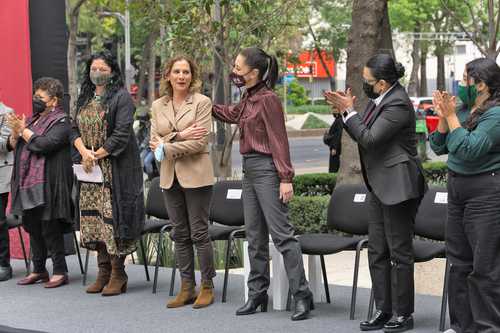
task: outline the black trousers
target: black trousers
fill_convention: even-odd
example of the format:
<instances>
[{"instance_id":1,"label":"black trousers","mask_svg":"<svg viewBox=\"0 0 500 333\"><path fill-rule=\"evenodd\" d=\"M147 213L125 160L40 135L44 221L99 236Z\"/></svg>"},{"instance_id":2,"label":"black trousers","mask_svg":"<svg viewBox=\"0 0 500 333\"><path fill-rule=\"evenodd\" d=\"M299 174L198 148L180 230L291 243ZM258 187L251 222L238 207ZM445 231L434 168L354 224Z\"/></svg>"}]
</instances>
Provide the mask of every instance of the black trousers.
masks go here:
<instances>
[{"instance_id":1,"label":"black trousers","mask_svg":"<svg viewBox=\"0 0 500 333\"><path fill-rule=\"evenodd\" d=\"M413 242L415 217L421 199L413 199L391 206L383 205L375 195L371 193L369 201L372 219L369 226L368 259L376 308L384 312L407 316L414 312L414 263Z\"/></svg>"},{"instance_id":2,"label":"black trousers","mask_svg":"<svg viewBox=\"0 0 500 333\"><path fill-rule=\"evenodd\" d=\"M487 333L500 332L500 173L492 172L480 175L464 177L450 172L448 178L448 216L446 238L447 255L451 265L449 279L449 297L450 319L452 328L459 333Z\"/></svg>"},{"instance_id":3,"label":"black trousers","mask_svg":"<svg viewBox=\"0 0 500 333\"><path fill-rule=\"evenodd\" d=\"M6 267L10 266L9 238L9 233L8 226L6 222L6 214L5 214L8 202L8 197L9 193L0 193L0 206L1 204L0 211L0 267Z\"/></svg>"},{"instance_id":4,"label":"black trousers","mask_svg":"<svg viewBox=\"0 0 500 333\"><path fill-rule=\"evenodd\" d=\"M53 263L53 274L60 275L67 273L68 270L65 258L64 233L63 223L57 220L41 220L42 213L40 209L36 208L25 212L23 219L23 223L30 236L30 244L34 269L34 273L41 273L46 271L46 262L49 252Z\"/></svg>"}]
</instances>

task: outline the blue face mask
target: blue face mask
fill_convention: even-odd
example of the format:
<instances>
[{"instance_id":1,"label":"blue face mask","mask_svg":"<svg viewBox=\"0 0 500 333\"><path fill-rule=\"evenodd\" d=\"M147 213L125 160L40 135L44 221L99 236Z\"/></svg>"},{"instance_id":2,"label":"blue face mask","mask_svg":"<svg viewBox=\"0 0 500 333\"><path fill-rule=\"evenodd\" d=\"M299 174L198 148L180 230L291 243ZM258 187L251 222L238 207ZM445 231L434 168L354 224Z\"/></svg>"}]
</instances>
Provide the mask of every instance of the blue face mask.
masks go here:
<instances>
[{"instance_id":1,"label":"blue face mask","mask_svg":"<svg viewBox=\"0 0 500 333\"><path fill-rule=\"evenodd\" d=\"M155 158L158 162L161 162L164 158L164 144L162 143L158 145L154 152Z\"/></svg>"}]
</instances>

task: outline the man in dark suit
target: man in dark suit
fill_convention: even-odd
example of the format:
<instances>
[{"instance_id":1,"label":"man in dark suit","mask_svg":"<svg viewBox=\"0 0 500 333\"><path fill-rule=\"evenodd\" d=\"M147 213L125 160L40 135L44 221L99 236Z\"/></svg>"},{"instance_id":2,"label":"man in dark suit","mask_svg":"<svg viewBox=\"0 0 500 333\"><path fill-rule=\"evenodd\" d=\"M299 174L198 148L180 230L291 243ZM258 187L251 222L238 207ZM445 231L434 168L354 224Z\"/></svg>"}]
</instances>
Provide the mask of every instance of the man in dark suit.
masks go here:
<instances>
[{"instance_id":1,"label":"man in dark suit","mask_svg":"<svg viewBox=\"0 0 500 333\"><path fill-rule=\"evenodd\" d=\"M348 89L347 93L337 92L330 92L325 95L329 103L333 106L334 112L342 115L345 129L358 144L364 181L371 193L369 201L373 219L369 226L369 243L368 248L369 264L377 312L373 318L360 324L361 331L382 329L386 332L402 332L413 328L414 296L414 281L413 277L414 257L412 244L415 216L422 197L427 189L422 168L417 155L414 110L405 89L399 84L398 79L404 75L404 68L388 55L376 55L369 60L363 71L364 82L363 89L370 100L364 113L360 116L353 108L355 98Z\"/></svg>"},{"instance_id":2,"label":"man in dark suit","mask_svg":"<svg viewBox=\"0 0 500 333\"><path fill-rule=\"evenodd\" d=\"M334 119L334 121L328 131L324 134L323 141L329 148L330 153L329 168L329 172L332 173L338 172L340 164L341 145L341 141L343 129L343 124L342 119L339 117Z\"/></svg>"}]
</instances>

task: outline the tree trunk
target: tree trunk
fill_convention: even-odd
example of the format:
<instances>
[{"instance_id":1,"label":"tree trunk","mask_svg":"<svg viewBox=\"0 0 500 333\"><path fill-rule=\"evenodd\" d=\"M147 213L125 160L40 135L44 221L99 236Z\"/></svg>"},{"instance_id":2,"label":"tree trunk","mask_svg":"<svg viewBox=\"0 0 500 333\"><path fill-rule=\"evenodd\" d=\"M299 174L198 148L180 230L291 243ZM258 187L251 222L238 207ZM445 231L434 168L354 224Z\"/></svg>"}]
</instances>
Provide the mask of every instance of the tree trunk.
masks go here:
<instances>
[{"instance_id":1,"label":"tree trunk","mask_svg":"<svg viewBox=\"0 0 500 333\"><path fill-rule=\"evenodd\" d=\"M442 46L437 46L436 44L436 49L435 54L437 58L437 90L444 91L446 90L445 66L445 48Z\"/></svg>"},{"instance_id":2,"label":"tree trunk","mask_svg":"<svg viewBox=\"0 0 500 333\"><path fill-rule=\"evenodd\" d=\"M420 41L416 37L413 42L413 46L411 55L412 59L412 69L409 82L408 88L408 92L409 96L418 96L419 82L419 77L418 77L420 65Z\"/></svg>"},{"instance_id":3,"label":"tree trunk","mask_svg":"<svg viewBox=\"0 0 500 333\"><path fill-rule=\"evenodd\" d=\"M79 17L80 9L86 0L79 0L74 7L71 7L69 1L67 0L66 5L67 16L69 17L69 25L68 30L69 30L67 55L68 71L68 82L70 98L70 117L74 119L76 111L76 103L78 96L78 85L77 80L78 76L77 69L77 56L76 54Z\"/></svg>"},{"instance_id":4,"label":"tree trunk","mask_svg":"<svg viewBox=\"0 0 500 333\"><path fill-rule=\"evenodd\" d=\"M146 42L142 51L141 58L140 67L139 65L138 82L137 103L140 103L145 93L147 82L147 74L149 66L150 55L158 34L156 31L151 31L147 37Z\"/></svg>"},{"instance_id":5,"label":"tree trunk","mask_svg":"<svg viewBox=\"0 0 500 333\"><path fill-rule=\"evenodd\" d=\"M149 54L148 71L148 96L147 103L148 101L148 106L151 107L156 97L155 93L156 91L155 87L156 69L156 56L154 48L154 44L153 44L151 45L150 46Z\"/></svg>"},{"instance_id":6,"label":"tree trunk","mask_svg":"<svg viewBox=\"0 0 500 333\"><path fill-rule=\"evenodd\" d=\"M353 95L358 97L355 107L359 112L363 111L368 99L363 93L361 87L363 67L369 58L378 52L385 52L393 54L392 41L392 36L390 32L390 23L388 17L387 0L373 0L369 1L361 0L354 0L353 4L352 19L352 24L348 35L347 56L347 72L346 85L352 88ZM356 143L349 138L345 130L342 139L342 155L340 168L337 180L340 183L362 183L358 149Z\"/></svg>"},{"instance_id":7,"label":"tree trunk","mask_svg":"<svg viewBox=\"0 0 500 333\"><path fill-rule=\"evenodd\" d=\"M232 167L231 158L232 142L231 129L230 125L219 121L215 121L215 139L212 145L212 158L214 169L214 173L216 177L224 178L232 176ZM231 102L228 94L226 94L225 79L225 74L223 60L214 51L213 100L215 104L227 104ZM215 0L214 20L220 23L221 28L216 37L215 45L218 52L221 57L225 57L227 53L224 43L224 26L222 20L222 16L221 0Z\"/></svg>"},{"instance_id":8,"label":"tree trunk","mask_svg":"<svg viewBox=\"0 0 500 333\"><path fill-rule=\"evenodd\" d=\"M428 96L427 74L427 69L426 71L427 63L428 45L422 45L421 49L420 66L420 85L419 96Z\"/></svg>"}]
</instances>

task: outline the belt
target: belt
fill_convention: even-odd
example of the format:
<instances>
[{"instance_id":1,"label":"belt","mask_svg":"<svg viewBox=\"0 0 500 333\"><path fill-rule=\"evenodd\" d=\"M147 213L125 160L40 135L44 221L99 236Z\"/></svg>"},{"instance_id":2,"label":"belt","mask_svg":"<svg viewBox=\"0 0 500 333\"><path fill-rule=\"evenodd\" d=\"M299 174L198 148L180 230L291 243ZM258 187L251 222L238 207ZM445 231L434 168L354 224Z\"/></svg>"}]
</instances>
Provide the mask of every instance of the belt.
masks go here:
<instances>
[{"instance_id":1,"label":"belt","mask_svg":"<svg viewBox=\"0 0 500 333\"><path fill-rule=\"evenodd\" d=\"M500 174L500 170L494 170L476 174L461 174L448 169L448 174L453 177L473 177L486 176L486 175L490 176L494 176L498 174Z\"/></svg>"}]
</instances>

